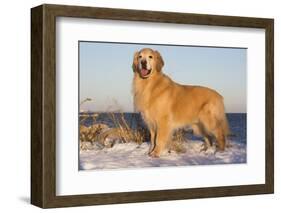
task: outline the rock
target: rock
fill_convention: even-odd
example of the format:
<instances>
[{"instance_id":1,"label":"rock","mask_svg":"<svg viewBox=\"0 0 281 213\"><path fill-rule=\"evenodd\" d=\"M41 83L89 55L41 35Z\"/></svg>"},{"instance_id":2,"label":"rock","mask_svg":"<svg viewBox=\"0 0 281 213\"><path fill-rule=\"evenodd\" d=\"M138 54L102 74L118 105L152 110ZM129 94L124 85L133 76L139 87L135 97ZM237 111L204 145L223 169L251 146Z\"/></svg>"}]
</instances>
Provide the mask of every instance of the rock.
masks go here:
<instances>
[{"instance_id":1,"label":"rock","mask_svg":"<svg viewBox=\"0 0 281 213\"><path fill-rule=\"evenodd\" d=\"M84 125L80 125L80 140L83 141L96 141L97 138L100 133L104 131L104 130L110 128L107 125L103 124L95 124L93 125L88 127Z\"/></svg>"},{"instance_id":2,"label":"rock","mask_svg":"<svg viewBox=\"0 0 281 213\"><path fill-rule=\"evenodd\" d=\"M80 141L80 150L100 150L104 148L104 145L98 142L94 142Z\"/></svg>"},{"instance_id":3,"label":"rock","mask_svg":"<svg viewBox=\"0 0 281 213\"><path fill-rule=\"evenodd\" d=\"M112 138L106 138L104 141L104 146L107 148L112 148L114 145L116 141L116 139Z\"/></svg>"}]
</instances>

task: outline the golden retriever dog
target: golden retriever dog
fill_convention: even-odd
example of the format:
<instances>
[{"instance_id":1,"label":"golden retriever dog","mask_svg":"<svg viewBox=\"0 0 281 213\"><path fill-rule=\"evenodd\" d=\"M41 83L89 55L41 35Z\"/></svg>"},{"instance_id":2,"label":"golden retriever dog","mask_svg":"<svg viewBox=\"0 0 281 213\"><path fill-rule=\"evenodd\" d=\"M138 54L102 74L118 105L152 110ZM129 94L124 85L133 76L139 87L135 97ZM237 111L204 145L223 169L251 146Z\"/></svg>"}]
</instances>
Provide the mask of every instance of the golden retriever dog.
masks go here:
<instances>
[{"instance_id":1,"label":"golden retriever dog","mask_svg":"<svg viewBox=\"0 0 281 213\"><path fill-rule=\"evenodd\" d=\"M135 52L132 66L134 71L133 86L133 91L135 110L140 112L149 129L151 138L151 143L149 153L150 157L159 157L164 151L168 151L170 146L171 137L174 131L180 128L184 128L187 126L192 127L194 133L203 136L205 144L205 150L212 145L212 140L215 139L217 143L217 148L222 151L225 149L226 140L229 130L222 96L217 92L207 87L188 85L182 85L175 82L162 72L162 67L164 66L164 62L159 52L148 48Z\"/></svg>"}]
</instances>

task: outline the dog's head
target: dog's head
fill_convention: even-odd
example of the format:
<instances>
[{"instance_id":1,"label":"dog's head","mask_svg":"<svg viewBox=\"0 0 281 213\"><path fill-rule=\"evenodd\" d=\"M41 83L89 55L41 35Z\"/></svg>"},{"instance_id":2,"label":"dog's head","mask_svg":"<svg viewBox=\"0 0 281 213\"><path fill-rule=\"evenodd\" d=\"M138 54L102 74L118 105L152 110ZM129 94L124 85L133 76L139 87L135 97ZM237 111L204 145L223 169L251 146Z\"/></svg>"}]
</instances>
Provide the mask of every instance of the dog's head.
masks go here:
<instances>
[{"instance_id":1,"label":"dog's head","mask_svg":"<svg viewBox=\"0 0 281 213\"><path fill-rule=\"evenodd\" d=\"M149 48L146 48L139 51L134 54L133 67L133 71L139 74L141 78L147 78L153 75L153 74L161 71L163 66L164 66L164 62L159 52L155 50L153 50Z\"/></svg>"}]
</instances>

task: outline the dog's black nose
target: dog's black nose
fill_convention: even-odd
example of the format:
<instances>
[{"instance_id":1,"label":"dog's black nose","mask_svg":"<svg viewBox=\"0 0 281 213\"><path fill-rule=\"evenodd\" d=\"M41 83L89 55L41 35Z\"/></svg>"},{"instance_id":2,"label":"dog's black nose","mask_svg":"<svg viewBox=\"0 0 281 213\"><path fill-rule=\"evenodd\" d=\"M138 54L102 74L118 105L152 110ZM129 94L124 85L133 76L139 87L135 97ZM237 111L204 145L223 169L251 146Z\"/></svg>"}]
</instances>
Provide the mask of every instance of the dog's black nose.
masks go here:
<instances>
[{"instance_id":1,"label":"dog's black nose","mask_svg":"<svg viewBox=\"0 0 281 213\"><path fill-rule=\"evenodd\" d=\"M147 62L146 60L141 60L141 64L142 66L146 66Z\"/></svg>"}]
</instances>

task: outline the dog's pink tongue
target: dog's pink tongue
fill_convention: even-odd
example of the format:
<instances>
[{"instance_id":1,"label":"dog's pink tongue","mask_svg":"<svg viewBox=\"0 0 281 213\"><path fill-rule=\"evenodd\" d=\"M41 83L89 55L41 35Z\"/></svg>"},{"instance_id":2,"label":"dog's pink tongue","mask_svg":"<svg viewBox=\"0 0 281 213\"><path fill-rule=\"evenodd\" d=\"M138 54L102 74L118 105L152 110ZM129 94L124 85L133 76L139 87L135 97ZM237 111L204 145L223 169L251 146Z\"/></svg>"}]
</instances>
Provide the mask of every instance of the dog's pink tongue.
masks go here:
<instances>
[{"instance_id":1,"label":"dog's pink tongue","mask_svg":"<svg viewBox=\"0 0 281 213\"><path fill-rule=\"evenodd\" d=\"M142 76L146 76L148 74L148 70L144 69L141 69L141 74Z\"/></svg>"}]
</instances>

